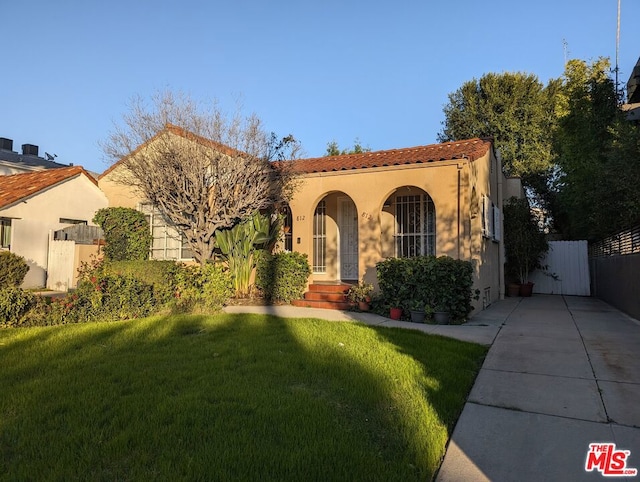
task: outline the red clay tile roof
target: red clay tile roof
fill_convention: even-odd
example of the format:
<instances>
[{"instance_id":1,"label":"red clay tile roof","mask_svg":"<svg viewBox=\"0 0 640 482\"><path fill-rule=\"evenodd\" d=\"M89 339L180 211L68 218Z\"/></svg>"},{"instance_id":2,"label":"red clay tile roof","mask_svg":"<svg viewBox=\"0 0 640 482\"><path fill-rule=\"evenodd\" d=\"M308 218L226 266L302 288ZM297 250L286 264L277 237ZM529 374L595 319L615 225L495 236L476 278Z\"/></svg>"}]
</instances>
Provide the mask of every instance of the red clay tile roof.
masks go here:
<instances>
[{"instance_id":1,"label":"red clay tile roof","mask_svg":"<svg viewBox=\"0 0 640 482\"><path fill-rule=\"evenodd\" d=\"M86 171L80 166L73 166L71 167L59 168L5 176L0 176L0 208L4 208L45 189L79 175L83 174L95 184L97 185L96 180Z\"/></svg>"},{"instance_id":2,"label":"red clay tile roof","mask_svg":"<svg viewBox=\"0 0 640 482\"><path fill-rule=\"evenodd\" d=\"M410 164L429 163L436 161L463 159L475 160L485 155L492 145L492 139L486 138L475 138L471 139L438 144L364 153L294 160L294 171L301 173L310 173L340 171L356 169ZM168 123L164 130L138 147L129 156L133 155L163 133L167 131L177 135L215 148L231 155L237 155L242 153L226 146L194 134L184 129ZM101 178L108 174L122 162L124 158L114 164L98 177ZM271 163L275 167L292 161L279 161Z\"/></svg>"},{"instance_id":3,"label":"red clay tile roof","mask_svg":"<svg viewBox=\"0 0 640 482\"><path fill-rule=\"evenodd\" d=\"M429 163L437 161L464 159L475 160L485 155L491 146L491 140L475 138L467 140L413 147L372 152L296 160L294 166L295 171L301 173L333 172L347 170L388 166L396 166L410 164Z\"/></svg>"}]
</instances>

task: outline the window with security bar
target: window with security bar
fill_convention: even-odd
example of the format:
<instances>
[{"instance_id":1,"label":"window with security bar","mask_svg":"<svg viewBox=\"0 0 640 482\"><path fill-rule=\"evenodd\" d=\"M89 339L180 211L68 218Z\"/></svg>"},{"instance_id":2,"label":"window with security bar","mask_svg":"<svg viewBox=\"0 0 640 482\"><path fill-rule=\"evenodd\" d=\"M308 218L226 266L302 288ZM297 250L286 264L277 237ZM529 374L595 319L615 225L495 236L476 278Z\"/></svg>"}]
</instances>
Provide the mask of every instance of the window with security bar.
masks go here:
<instances>
[{"instance_id":1,"label":"window with security bar","mask_svg":"<svg viewBox=\"0 0 640 482\"><path fill-rule=\"evenodd\" d=\"M395 237L396 257L411 257L423 255L435 255L435 239L436 235L435 220L435 207L431 197L427 194L406 196L397 196L395 204L396 231Z\"/></svg>"},{"instance_id":2,"label":"window with security bar","mask_svg":"<svg viewBox=\"0 0 640 482\"><path fill-rule=\"evenodd\" d=\"M326 273L326 204L324 200L317 205L314 215L313 224L313 273Z\"/></svg>"}]
</instances>

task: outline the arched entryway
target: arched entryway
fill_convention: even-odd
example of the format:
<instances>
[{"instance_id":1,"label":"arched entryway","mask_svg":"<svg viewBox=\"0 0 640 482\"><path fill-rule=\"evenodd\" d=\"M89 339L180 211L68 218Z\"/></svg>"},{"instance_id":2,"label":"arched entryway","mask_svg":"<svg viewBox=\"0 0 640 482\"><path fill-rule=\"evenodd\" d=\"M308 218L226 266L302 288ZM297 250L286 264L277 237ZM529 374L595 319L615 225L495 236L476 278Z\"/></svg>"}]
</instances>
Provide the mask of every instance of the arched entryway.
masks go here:
<instances>
[{"instance_id":1,"label":"arched entryway","mask_svg":"<svg viewBox=\"0 0 640 482\"><path fill-rule=\"evenodd\" d=\"M335 192L326 195L319 201L315 208L313 220L313 247L312 268L315 278L330 280L352 281L358 279L358 216L357 209L352 199L347 195L341 192Z\"/></svg>"}]
</instances>

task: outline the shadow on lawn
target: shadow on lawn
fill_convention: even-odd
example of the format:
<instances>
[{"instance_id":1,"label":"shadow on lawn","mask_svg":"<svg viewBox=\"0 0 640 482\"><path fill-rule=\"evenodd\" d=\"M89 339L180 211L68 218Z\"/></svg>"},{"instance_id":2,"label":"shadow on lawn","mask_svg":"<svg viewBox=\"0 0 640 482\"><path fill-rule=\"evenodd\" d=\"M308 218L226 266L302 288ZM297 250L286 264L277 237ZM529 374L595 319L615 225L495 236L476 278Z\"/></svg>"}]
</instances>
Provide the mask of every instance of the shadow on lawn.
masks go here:
<instances>
[{"instance_id":1,"label":"shadow on lawn","mask_svg":"<svg viewBox=\"0 0 640 482\"><path fill-rule=\"evenodd\" d=\"M158 478L199 479L372 479L430 479L437 468L449 431L458 415L485 350L477 346L402 330L314 320L285 320L274 316L223 315L215 316L173 316L126 322L19 330L15 340L5 333L0 336L0 384L8 388L0 394L0 465L7 467L9 478L27 478L35 474L50 473L52 479L84 478L88 480ZM384 363L403 364L417 373L399 382L392 377L402 377L402 369L390 377L385 374ZM375 340L383 343L372 352ZM410 395L417 389L425 396ZM429 430L440 435L430 438ZM430 410L434 418L424 416Z\"/></svg>"}]
</instances>

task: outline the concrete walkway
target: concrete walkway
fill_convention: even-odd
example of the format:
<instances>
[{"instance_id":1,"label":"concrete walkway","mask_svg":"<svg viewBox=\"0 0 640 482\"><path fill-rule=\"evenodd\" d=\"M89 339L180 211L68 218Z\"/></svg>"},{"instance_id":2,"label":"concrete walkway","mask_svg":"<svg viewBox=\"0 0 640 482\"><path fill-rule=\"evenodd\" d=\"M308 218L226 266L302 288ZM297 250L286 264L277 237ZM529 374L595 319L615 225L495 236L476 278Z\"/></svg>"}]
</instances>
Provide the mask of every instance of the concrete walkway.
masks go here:
<instances>
[{"instance_id":1,"label":"concrete walkway","mask_svg":"<svg viewBox=\"0 0 640 482\"><path fill-rule=\"evenodd\" d=\"M626 467L640 469L640 325L634 320L597 299L572 297L535 295L521 300L508 316L489 352L456 426L437 479L441 481L561 481L606 480L599 471L585 472L585 463L590 442L616 443L616 449L630 451Z\"/></svg>"},{"instance_id":2,"label":"concrete walkway","mask_svg":"<svg viewBox=\"0 0 640 482\"><path fill-rule=\"evenodd\" d=\"M357 312L298 307L288 305L276 306L228 306L223 309L228 313L246 313L271 314L283 317L308 318L316 318L334 321L356 321L371 325L395 327L418 330L430 334L435 334L486 345L491 345L495 339L503 323L517 305L518 300L514 301L507 301L496 304L475 316L468 322L463 325L436 325L396 321L368 312Z\"/></svg>"}]
</instances>

